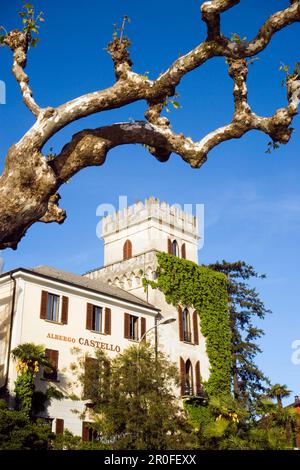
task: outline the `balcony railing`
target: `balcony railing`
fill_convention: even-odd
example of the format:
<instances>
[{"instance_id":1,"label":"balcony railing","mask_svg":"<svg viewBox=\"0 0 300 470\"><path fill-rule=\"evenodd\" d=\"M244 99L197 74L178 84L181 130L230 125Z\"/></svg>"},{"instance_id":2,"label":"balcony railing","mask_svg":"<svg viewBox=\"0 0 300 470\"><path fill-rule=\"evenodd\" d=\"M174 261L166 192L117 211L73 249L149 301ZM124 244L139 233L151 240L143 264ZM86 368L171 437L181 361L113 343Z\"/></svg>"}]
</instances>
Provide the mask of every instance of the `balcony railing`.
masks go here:
<instances>
[{"instance_id":1,"label":"balcony railing","mask_svg":"<svg viewBox=\"0 0 300 470\"><path fill-rule=\"evenodd\" d=\"M193 387L191 385L187 384L186 384L184 388L184 395L187 396L192 396L193 394Z\"/></svg>"}]
</instances>

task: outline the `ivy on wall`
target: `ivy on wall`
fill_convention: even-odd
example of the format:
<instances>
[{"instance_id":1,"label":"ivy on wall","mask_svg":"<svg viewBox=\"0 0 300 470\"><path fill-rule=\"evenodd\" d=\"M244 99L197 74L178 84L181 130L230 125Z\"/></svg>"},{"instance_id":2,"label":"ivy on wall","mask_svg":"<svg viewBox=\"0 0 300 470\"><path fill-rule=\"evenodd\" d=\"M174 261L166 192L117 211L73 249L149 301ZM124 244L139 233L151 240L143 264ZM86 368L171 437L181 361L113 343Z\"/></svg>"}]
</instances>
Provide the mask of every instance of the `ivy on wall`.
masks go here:
<instances>
[{"instance_id":1,"label":"ivy on wall","mask_svg":"<svg viewBox=\"0 0 300 470\"><path fill-rule=\"evenodd\" d=\"M157 277L155 281L144 279L143 283L145 287L149 284L152 288L161 290L164 294L167 302L175 306L193 307L199 315L201 332L206 341L206 349L210 364L210 377L204 385L208 396L221 395L226 395L230 393L230 378L231 356L230 329L228 307L227 279L224 274L216 272L206 267L200 266L193 262L165 253L157 253L158 262Z\"/></svg>"}]
</instances>

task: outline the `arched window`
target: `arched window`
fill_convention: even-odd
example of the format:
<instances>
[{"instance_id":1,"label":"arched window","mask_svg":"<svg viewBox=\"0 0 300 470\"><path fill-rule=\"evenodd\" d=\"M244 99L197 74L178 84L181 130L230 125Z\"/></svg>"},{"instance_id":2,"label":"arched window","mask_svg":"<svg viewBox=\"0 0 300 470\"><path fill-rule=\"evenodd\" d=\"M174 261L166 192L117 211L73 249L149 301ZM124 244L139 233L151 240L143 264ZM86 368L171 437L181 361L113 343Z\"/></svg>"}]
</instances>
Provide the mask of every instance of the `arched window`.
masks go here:
<instances>
[{"instance_id":1,"label":"arched window","mask_svg":"<svg viewBox=\"0 0 300 470\"><path fill-rule=\"evenodd\" d=\"M132 244L130 240L126 240L123 247L123 260L127 260L131 258L132 256Z\"/></svg>"},{"instance_id":2,"label":"arched window","mask_svg":"<svg viewBox=\"0 0 300 470\"><path fill-rule=\"evenodd\" d=\"M172 253L173 255L178 257L179 255L179 249L178 244L176 240L175 239L172 243Z\"/></svg>"},{"instance_id":3,"label":"arched window","mask_svg":"<svg viewBox=\"0 0 300 470\"><path fill-rule=\"evenodd\" d=\"M189 359L186 361L185 368L185 395L193 395L193 371L191 362Z\"/></svg>"},{"instance_id":4,"label":"arched window","mask_svg":"<svg viewBox=\"0 0 300 470\"><path fill-rule=\"evenodd\" d=\"M184 242L181 247L181 257L182 259L186 259L186 246Z\"/></svg>"},{"instance_id":5,"label":"arched window","mask_svg":"<svg viewBox=\"0 0 300 470\"><path fill-rule=\"evenodd\" d=\"M190 316L189 312L187 308L186 307L183 311L182 315L183 327L183 340L187 342L191 342L191 327Z\"/></svg>"}]
</instances>

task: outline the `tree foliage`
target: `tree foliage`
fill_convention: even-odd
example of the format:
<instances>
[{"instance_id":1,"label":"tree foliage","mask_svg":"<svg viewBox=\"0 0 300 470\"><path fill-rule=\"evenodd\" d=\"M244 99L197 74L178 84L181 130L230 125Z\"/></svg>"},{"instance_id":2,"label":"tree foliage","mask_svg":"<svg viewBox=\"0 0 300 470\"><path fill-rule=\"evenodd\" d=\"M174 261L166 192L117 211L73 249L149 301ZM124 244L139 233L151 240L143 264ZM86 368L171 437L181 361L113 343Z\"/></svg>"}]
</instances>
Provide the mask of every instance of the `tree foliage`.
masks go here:
<instances>
[{"instance_id":1,"label":"tree foliage","mask_svg":"<svg viewBox=\"0 0 300 470\"><path fill-rule=\"evenodd\" d=\"M180 408L178 400L174 396L174 385L178 382L177 367L169 362L160 351L156 357L153 348L148 345L131 346L113 359L109 359L103 351L97 351L95 361L87 361L86 371L77 370L77 375L83 387L85 399L90 399L93 404L93 414L95 422L90 425L98 431L100 442L112 449L151 450L179 449L188 448L192 435L184 413ZM106 370L106 375L102 372Z\"/></svg>"},{"instance_id":2,"label":"tree foliage","mask_svg":"<svg viewBox=\"0 0 300 470\"><path fill-rule=\"evenodd\" d=\"M51 448L51 442L55 435L51 431L51 426L43 420L38 420L34 422L30 420L29 416L22 412L8 409L5 402L1 400L0 405L0 450L46 450Z\"/></svg>"},{"instance_id":3,"label":"tree foliage","mask_svg":"<svg viewBox=\"0 0 300 470\"><path fill-rule=\"evenodd\" d=\"M186 402L185 407L189 415L189 419L193 427L198 440L197 443L197 448L205 450L282 450L292 449L295 447L296 435L300 429L300 417L293 408L280 408L268 399L262 396L254 401L255 409L255 415L240 402L232 396L225 397L213 397L204 405L199 406L197 404Z\"/></svg>"},{"instance_id":4,"label":"tree foliage","mask_svg":"<svg viewBox=\"0 0 300 470\"><path fill-rule=\"evenodd\" d=\"M227 279L231 336L231 350L232 354L231 373L232 384L235 396L237 398L251 401L259 393L265 391L269 381L255 363L255 357L261 351L256 342L263 334L263 330L255 326L255 321L264 319L266 314L271 313L266 308L255 288L249 286L248 282L254 279L264 278L265 276L257 273L254 268L243 261L239 261L231 263L224 261L208 265L210 268L225 275Z\"/></svg>"}]
</instances>

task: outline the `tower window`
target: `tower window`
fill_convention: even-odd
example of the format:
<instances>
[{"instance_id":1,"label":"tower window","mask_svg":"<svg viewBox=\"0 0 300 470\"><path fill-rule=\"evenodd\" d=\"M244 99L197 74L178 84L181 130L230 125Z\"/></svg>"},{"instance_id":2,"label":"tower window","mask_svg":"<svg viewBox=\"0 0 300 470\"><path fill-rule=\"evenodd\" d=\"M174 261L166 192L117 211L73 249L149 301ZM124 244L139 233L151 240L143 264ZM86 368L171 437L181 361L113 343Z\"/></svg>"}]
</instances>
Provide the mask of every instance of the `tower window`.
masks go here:
<instances>
[{"instance_id":1,"label":"tower window","mask_svg":"<svg viewBox=\"0 0 300 470\"><path fill-rule=\"evenodd\" d=\"M186 307L183 311L182 315L183 327L183 337L184 341L189 342L191 342L191 329L190 316L189 312L187 308Z\"/></svg>"},{"instance_id":2,"label":"tower window","mask_svg":"<svg viewBox=\"0 0 300 470\"><path fill-rule=\"evenodd\" d=\"M185 368L185 395L193 395L193 373L191 361L189 359L186 361Z\"/></svg>"},{"instance_id":3,"label":"tower window","mask_svg":"<svg viewBox=\"0 0 300 470\"><path fill-rule=\"evenodd\" d=\"M184 396L192 396L194 392L193 370L193 368L190 359L184 360L181 356L180 359L180 369L181 395ZM200 380L199 376L198 379Z\"/></svg>"},{"instance_id":4,"label":"tower window","mask_svg":"<svg viewBox=\"0 0 300 470\"><path fill-rule=\"evenodd\" d=\"M179 249L178 244L176 240L175 239L172 243L172 253L173 255L178 257L179 255Z\"/></svg>"},{"instance_id":5,"label":"tower window","mask_svg":"<svg viewBox=\"0 0 300 470\"><path fill-rule=\"evenodd\" d=\"M130 240L126 240L123 247L123 260L127 260L131 258L132 256L132 244Z\"/></svg>"}]
</instances>

